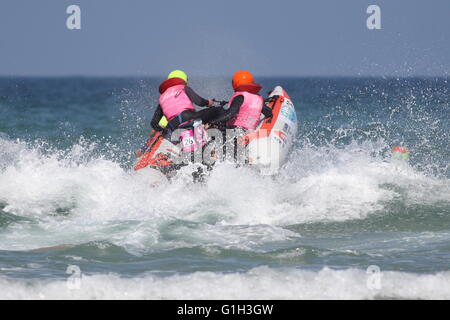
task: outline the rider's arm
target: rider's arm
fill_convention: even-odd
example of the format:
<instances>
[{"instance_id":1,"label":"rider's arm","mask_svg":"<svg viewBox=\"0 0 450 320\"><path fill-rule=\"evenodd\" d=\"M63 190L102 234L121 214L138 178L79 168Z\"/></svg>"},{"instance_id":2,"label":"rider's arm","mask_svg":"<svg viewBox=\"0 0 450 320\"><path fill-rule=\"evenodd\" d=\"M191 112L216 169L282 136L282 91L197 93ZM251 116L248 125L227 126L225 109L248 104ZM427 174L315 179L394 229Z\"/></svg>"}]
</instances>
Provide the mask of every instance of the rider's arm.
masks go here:
<instances>
[{"instance_id":1,"label":"rider's arm","mask_svg":"<svg viewBox=\"0 0 450 320\"><path fill-rule=\"evenodd\" d=\"M205 99L197 94L193 89L188 86L185 87L185 92L191 101L195 104L199 106L204 107L209 105L209 100Z\"/></svg>"},{"instance_id":2,"label":"rider's arm","mask_svg":"<svg viewBox=\"0 0 450 320\"><path fill-rule=\"evenodd\" d=\"M153 117L151 121L151 126L154 130L159 131L163 131L164 129L159 126L159 122L163 116L164 115L162 109L160 105L159 104L155 111Z\"/></svg>"},{"instance_id":3,"label":"rider's arm","mask_svg":"<svg viewBox=\"0 0 450 320\"><path fill-rule=\"evenodd\" d=\"M235 97L234 97L232 101L228 110L224 110L219 117L218 117L211 122L213 124L221 122L226 122L237 114L244 101L244 99L243 95L239 95Z\"/></svg>"}]
</instances>

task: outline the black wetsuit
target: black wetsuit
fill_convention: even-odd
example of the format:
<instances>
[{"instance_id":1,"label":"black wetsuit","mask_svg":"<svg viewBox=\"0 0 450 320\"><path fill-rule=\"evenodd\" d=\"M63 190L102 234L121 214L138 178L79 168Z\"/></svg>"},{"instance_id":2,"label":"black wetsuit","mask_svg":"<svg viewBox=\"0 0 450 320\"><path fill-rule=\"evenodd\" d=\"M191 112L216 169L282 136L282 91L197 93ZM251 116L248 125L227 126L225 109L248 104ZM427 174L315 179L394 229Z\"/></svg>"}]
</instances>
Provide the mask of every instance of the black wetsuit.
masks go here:
<instances>
[{"instance_id":1,"label":"black wetsuit","mask_svg":"<svg viewBox=\"0 0 450 320\"><path fill-rule=\"evenodd\" d=\"M209 108L198 111L186 110L181 113L182 117L182 122L189 121L195 119L200 119L204 123L209 123L220 114L222 108ZM193 89L188 86L184 88L186 94L193 103L201 107L205 107L208 106L209 101L203 98L196 93ZM165 131L165 129L159 126L159 122L164 115L160 104L156 109L153 117L151 121L151 125L154 130L159 131ZM175 128L171 128L172 130Z\"/></svg>"}]
</instances>

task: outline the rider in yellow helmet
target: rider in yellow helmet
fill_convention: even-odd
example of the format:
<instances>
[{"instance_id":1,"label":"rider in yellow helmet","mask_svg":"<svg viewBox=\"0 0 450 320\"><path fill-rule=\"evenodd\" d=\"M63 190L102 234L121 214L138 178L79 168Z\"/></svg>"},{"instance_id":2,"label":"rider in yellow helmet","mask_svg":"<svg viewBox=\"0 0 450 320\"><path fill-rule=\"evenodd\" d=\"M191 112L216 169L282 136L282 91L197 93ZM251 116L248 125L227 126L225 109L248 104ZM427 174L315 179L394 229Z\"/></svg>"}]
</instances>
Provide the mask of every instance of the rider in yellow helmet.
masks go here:
<instances>
[{"instance_id":1,"label":"rider in yellow helmet","mask_svg":"<svg viewBox=\"0 0 450 320\"><path fill-rule=\"evenodd\" d=\"M181 125L185 126L194 120L202 120L203 123L207 123L216 117L222 108L209 108L198 111L195 110L194 104L203 107L211 107L214 103L214 99L204 99L188 86L188 76L183 70L174 70L168 75L166 80L161 83L159 87L159 91L161 95L159 99L159 104L155 111L151 124L152 128L156 131L161 131L166 135L175 130ZM141 149L135 153L139 156L145 150Z\"/></svg>"},{"instance_id":2,"label":"rider in yellow helmet","mask_svg":"<svg viewBox=\"0 0 450 320\"><path fill-rule=\"evenodd\" d=\"M179 126L195 119L202 120L205 124L214 117L218 111L214 108L208 109L204 109L200 111L196 111L194 105L197 105L201 107L211 107L215 101L211 99L205 99L196 93L192 88L188 86L188 77L186 73L180 70L175 70L170 72L166 80L161 83L159 87L160 96L159 100L159 104L155 112L152 122L152 126L155 130L159 129L157 124L164 116L167 120L167 127L171 130L176 130Z\"/></svg>"},{"instance_id":3,"label":"rider in yellow helmet","mask_svg":"<svg viewBox=\"0 0 450 320\"><path fill-rule=\"evenodd\" d=\"M183 79L187 84L188 80L188 77L186 73L180 70L175 70L171 72L170 72L167 78L167 79L178 78ZM152 125L152 127L156 130L161 129L159 128L164 129L167 127L168 123L168 122L167 118L163 115L160 119L157 125Z\"/></svg>"}]
</instances>

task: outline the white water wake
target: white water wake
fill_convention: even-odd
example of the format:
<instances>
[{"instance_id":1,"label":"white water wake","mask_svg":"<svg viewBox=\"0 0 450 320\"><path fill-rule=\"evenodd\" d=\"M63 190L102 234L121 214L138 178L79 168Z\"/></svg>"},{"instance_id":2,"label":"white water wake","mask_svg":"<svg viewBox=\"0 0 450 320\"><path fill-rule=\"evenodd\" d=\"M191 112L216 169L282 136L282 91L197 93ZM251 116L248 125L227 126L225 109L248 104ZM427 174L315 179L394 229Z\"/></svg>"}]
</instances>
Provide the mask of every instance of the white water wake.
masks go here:
<instances>
[{"instance_id":1,"label":"white water wake","mask_svg":"<svg viewBox=\"0 0 450 320\"><path fill-rule=\"evenodd\" d=\"M450 198L450 184L448 180L428 176L407 165L402 165L372 154L379 154L384 145L375 143L351 144L341 149L332 147L324 148L304 147L294 151L288 164L275 179L262 176L247 168L236 168L230 164L218 165L204 184L193 184L190 176L181 175L169 185L149 189L148 183L131 170L125 169L119 163L94 154L95 147L88 143L76 144L62 156L59 152L44 152L45 148L0 138L0 203L6 213L30 219L35 223L15 223L0 232L0 250L26 250L63 244L77 244L101 240L124 247L133 252L156 247L175 247L208 243L243 249L252 248L255 242L280 241L301 236L282 227L302 223L343 221L366 218L383 210L387 202L401 196L405 202L422 204L446 201ZM187 241L164 242L161 238L162 227L178 219L198 224L195 230L180 225L179 234L186 232ZM243 226L248 229L243 233L240 228L227 228L227 226Z\"/></svg>"},{"instance_id":2,"label":"white water wake","mask_svg":"<svg viewBox=\"0 0 450 320\"><path fill-rule=\"evenodd\" d=\"M130 279L111 274L88 276L81 275L79 286L74 286L74 281L70 283L66 280L48 281L23 281L0 279L0 287L9 289L0 291L0 299L185 299L266 299L270 300L279 299L450 299L450 271L424 275L401 272L381 272L379 280L373 281L365 271L356 269L336 270L325 268L318 272L292 269L273 269L266 267L259 267L244 273L230 273L226 274L209 272L199 272L186 275L178 275L167 277L152 275Z\"/></svg>"}]
</instances>

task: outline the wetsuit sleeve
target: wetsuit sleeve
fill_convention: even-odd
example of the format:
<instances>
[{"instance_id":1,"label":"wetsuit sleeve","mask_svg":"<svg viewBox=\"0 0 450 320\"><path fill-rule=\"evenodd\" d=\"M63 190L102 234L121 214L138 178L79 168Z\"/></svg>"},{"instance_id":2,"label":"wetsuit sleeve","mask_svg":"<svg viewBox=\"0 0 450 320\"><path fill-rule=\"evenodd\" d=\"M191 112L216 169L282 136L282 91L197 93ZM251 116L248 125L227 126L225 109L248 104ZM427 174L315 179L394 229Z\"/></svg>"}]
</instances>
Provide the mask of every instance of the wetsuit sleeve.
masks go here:
<instances>
[{"instance_id":1,"label":"wetsuit sleeve","mask_svg":"<svg viewBox=\"0 0 450 320\"><path fill-rule=\"evenodd\" d=\"M272 109L266 105L264 103L263 105L262 112L265 117L267 118L271 118L273 115Z\"/></svg>"},{"instance_id":2,"label":"wetsuit sleeve","mask_svg":"<svg viewBox=\"0 0 450 320\"><path fill-rule=\"evenodd\" d=\"M211 122L214 124L227 121L233 117L237 114L244 101L244 97L241 95L239 95L234 98L233 99L228 110L224 110L215 120Z\"/></svg>"},{"instance_id":3,"label":"wetsuit sleeve","mask_svg":"<svg viewBox=\"0 0 450 320\"><path fill-rule=\"evenodd\" d=\"M196 93L193 89L188 86L186 86L185 89L185 91L190 100L195 104L202 107L207 106L209 102L208 100L203 98Z\"/></svg>"},{"instance_id":4,"label":"wetsuit sleeve","mask_svg":"<svg viewBox=\"0 0 450 320\"><path fill-rule=\"evenodd\" d=\"M163 112L161 107L159 104L155 111L153 117L151 121L151 126L154 130L159 131L163 131L164 129L159 126L159 122L163 116Z\"/></svg>"}]
</instances>

